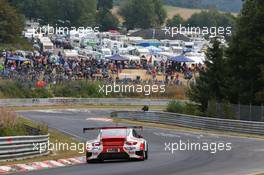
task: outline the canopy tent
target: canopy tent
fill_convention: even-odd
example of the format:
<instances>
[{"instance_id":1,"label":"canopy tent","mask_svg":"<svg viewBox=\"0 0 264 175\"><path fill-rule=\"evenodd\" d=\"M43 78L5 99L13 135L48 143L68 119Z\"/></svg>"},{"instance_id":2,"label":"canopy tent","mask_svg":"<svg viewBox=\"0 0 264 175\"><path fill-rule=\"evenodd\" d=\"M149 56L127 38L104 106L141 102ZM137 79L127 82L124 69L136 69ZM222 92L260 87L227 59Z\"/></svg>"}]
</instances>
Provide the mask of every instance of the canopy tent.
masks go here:
<instances>
[{"instance_id":1,"label":"canopy tent","mask_svg":"<svg viewBox=\"0 0 264 175\"><path fill-rule=\"evenodd\" d=\"M205 60L205 56L206 57L204 53L201 53L189 52L190 53L186 53L185 56L191 59L197 64L202 63L200 64L204 64Z\"/></svg>"},{"instance_id":2,"label":"canopy tent","mask_svg":"<svg viewBox=\"0 0 264 175\"><path fill-rule=\"evenodd\" d=\"M11 57L7 57L7 60L19 61L22 62L27 61L31 61L29 59L19 56L9 56Z\"/></svg>"},{"instance_id":3,"label":"canopy tent","mask_svg":"<svg viewBox=\"0 0 264 175\"><path fill-rule=\"evenodd\" d=\"M160 42L148 41L145 41L137 43L138 46L146 47L153 46L157 47L160 46Z\"/></svg>"},{"instance_id":4,"label":"canopy tent","mask_svg":"<svg viewBox=\"0 0 264 175\"><path fill-rule=\"evenodd\" d=\"M116 54L109 57L106 57L106 59L108 59L112 61L129 61L129 59L118 54Z\"/></svg>"},{"instance_id":5,"label":"canopy tent","mask_svg":"<svg viewBox=\"0 0 264 175\"><path fill-rule=\"evenodd\" d=\"M128 55L124 55L124 57L130 60L136 61L140 61L141 58L138 56Z\"/></svg>"},{"instance_id":6,"label":"canopy tent","mask_svg":"<svg viewBox=\"0 0 264 175\"><path fill-rule=\"evenodd\" d=\"M173 56L168 59L169 61L180 62L195 62L193 60L189 58L182 55L178 56Z\"/></svg>"}]
</instances>

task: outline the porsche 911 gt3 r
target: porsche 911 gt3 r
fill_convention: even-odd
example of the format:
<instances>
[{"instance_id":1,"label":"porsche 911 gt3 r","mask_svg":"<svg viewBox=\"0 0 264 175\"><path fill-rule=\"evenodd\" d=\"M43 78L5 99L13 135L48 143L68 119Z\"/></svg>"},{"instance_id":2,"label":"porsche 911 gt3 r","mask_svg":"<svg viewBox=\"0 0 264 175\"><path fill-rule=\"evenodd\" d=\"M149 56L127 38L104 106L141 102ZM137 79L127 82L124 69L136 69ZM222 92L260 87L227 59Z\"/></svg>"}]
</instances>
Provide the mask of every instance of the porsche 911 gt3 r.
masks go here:
<instances>
[{"instance_id":1,"label":"porsche 911 gt3 r","mask_svg":"<svg viewBox=\"0 0 264 175\"><path fill-rule=\"evenodd\" d=\"M134 126L130 127L113 127L91 128L84 128L83 130L84 132L88 130L94 130L98 129L99 133L98 137L94 140L86 141L86 157L87 163L98 161L110 160L115 159L133 159L144 160L148 158L148 145L146 140L142 136L137 133L136 129L144 129L140 126Z\"/></svg>"}]
</instances>

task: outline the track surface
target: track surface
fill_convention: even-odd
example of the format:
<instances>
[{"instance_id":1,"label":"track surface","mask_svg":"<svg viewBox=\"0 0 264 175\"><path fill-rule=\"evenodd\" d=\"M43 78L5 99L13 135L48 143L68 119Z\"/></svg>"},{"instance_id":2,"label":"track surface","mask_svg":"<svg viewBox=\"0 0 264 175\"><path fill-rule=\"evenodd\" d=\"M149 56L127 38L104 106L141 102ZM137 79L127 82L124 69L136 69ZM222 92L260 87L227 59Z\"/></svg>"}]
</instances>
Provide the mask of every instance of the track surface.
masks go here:
<instances>
[{"instance_id":1,"label":"track surface","mask_svg":"<svg viewBox=\"0 0 264 175\"><path fill-rule=\"evenodd\" d=\"M192 133L172 131L164 129L150 128L145 128L143 132L144 137L149 141L149 160L146 161L132 162L121 161L117 162L108 162L97 164L85 164L68 167L24 173L26 175L111 175L182 175L242 175L264 170L264 141L261 140L212 135L204 135L197 133ZM27 118L48 123L50 127L55 128L62 132L66 133L82 141L87 139L94 138L96 133L84 134L82 132L82 127L110 126L109 125L113 126L114 124L110 122L104 122L89 120L86 118L93 118L108 117L111 111L107 110L85 110L80 111L76 110L60 110L52 111L48 110L44 111L30 111L18 112ZM214 154L204 151L177 151L172 154L165 150L165 142L179 142L180 139L185 141L189 140L195 142L232 142L232 150L228 152L219 152Z\"/></svg>"}]
</instances>

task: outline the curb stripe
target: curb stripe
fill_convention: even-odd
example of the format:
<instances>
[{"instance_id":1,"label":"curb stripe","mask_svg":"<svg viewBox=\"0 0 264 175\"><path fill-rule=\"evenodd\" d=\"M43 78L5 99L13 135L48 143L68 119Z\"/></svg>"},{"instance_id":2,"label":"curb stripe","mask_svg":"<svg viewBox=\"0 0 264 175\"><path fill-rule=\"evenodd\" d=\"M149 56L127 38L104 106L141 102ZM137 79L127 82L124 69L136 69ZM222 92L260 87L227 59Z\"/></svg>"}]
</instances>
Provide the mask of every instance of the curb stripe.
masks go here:
<instances>
[{"instance_id":1,"label":"curb stripe","mask_svg":"<svg viewBox=\"0 0 264 175\"><path fill-rule=\"evenodd\" d=\"M5 173L11 171L12 168L8 166L0 166L0 173Z\"/></svg>"},{"instance_id":2,"label":"curb stripe","mask_svg":"<svg viewBox=\"0 0 264 175\"><path fill-rule=\"evenodd\" d=\"M48 161L45 161L43 162L49 166L49 168L53 168L56 167L56 166L52 164L47 160Z\"/></svg>"},{"instance_id":3,"label":"curb stripe","mask_svg":"<svg viewBox=\"0 0 264 175\"><path fill-rule=\"evenodd\" d=\"M65 159L60 159L57 161L63 164L71 165L73 164L69 161Z\"/></svg>"},{"instance_id":4,"label":"curb stripe","mask_svg":"<svg viewBox=\"0 0 264 175\"><path fill-rule=\"evenodd\" d=\"M44 169L46 167L40 166L41 165L36 162L33 163L32 163L29 165L38 170Z\"/></svg>"},{"instance_id":5,"label":"curb stripe","mask_svg":"<svg viewBox=\"0 0 264 175\"><path fill-rule=\"evenodd\" d=\"M18 164L15 166L22 168L22 172L23 170L28 171L34 170L36 169L32 167L25 164Z\"/></svg>"},{"instance_id":6,"label":"curb stripe","mask_svg":"<svg viewBox=\"0 0 264 175\"><path fill-rule=\"evenodd\" d=\"M82 163L82 162L74 158L71 158L67 160L74 162L75 164L79 164Z\"/></svg>"},{"instance_id":7,"label":"curb stripe","mask_svg":"<svg viewBox=\"0 0 264 175\"><path fill-rule=\"evenodd\" d=\"M65 166L65 165L56 161L52 160L48 162L58 167L60 167Z\"/></svg>"},{"instance_id":8,"label":"curb stripe","mask_svg":"<svg viewBox=\"0 0 264 175\"><path fill-rule=\"evenodd\" d=\"M51 168L53 167L43 162L35 162L35 164L44 168Z\"/></svg>"},{"instance_id":9,"label":"curb stripe","mask_svg":"<svg viewBox=\"0 0 264 175\"><path fill-rule=\"evenodd\" d=\"M54 160L48 160L41 162L34 162L26 164L21 164L6 166L0 166L0 174L4 174L12 172L12 173L21 172L25 172L44 169L49 169L59 167L63 167L69 165L73 165L82 164L86 162L85 157L83 156L81 157L77 157L65 159L60 159L56 161Z\"/></svg>"}]
</instances>

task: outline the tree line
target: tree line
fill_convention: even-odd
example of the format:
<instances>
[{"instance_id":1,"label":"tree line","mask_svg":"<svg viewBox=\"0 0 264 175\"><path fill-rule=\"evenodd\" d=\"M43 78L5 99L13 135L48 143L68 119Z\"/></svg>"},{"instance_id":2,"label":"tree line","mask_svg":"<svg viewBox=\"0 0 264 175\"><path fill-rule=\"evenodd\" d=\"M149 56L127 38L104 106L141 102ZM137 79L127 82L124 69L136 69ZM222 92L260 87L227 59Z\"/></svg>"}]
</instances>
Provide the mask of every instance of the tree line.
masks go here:
<instances>
[{"instance_id":1,"label":"tree line","mask_svg":"<svg viewBox=\"0 0 264 175\"><path fill-rule=\"evenodd\" d=\"M235 27L235 23L236 17L230 13L222 13L216 10L206 10L208 11L203 11L199 13L194 13L189 19L185 20L179 15L175 15L173 18L169 19L168 18L167 25L170 26L177 26L181 24L186 26L188 25L194 27L222 27L227 28L225 27L230 27L234 28Z\"/></svg>"}]
</instances>

